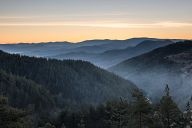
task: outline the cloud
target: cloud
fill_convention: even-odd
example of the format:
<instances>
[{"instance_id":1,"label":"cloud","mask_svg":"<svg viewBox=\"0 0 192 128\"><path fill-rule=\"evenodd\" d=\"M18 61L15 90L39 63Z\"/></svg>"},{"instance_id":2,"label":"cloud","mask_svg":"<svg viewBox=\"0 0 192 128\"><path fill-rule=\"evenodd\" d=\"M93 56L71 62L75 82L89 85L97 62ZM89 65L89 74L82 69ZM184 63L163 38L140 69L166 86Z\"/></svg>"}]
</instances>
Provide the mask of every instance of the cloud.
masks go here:
<instances>
[{"instance_id":1,"label":"cloud","mask_svg":"<svg viewBox=\"0 0 192 128\"><path fill-rule=\"evenodd\" d=\"M0 26L66 26L83 27L93 27L110 28L158 28L162 27L166 28L171 27L192 27L192 23L178 22L166 22L148 23L127 23L109 22L42 22L38 23L37 22L33 23L0 23Z\"/></svg>"},{"instance_id":2,"label":"cloud","mask_svg":"<svg viewBox=\"0 0 192 128\"><path fill-rule=\"evenodd\" d=\"M185 27L192 26L192 23L188 23L180 22L182 23L176 22L163 22L155 24L163 27Z\"/></svg>"},{"instance_id":3,"label":"cloud","mask_svg":"<svg viewBox=\"0 0 192 128\"><path fill-rule=\"evenodd\" d=\"M72 17L70 18L79 17L102 17L104 16L110 18L108 17L112 17L117 16L118 17L134 15L134 13L126 13L118 12L114 12L112 13L94 13L88 14L90 13L85 13L73 14L75 13L68 14L58 15L60 14L56 15L58 14L50 15L51 14L47 15L37 15L23 16L25 15L21 16L0 16L0 19L32 19L32 18L36 20L38 20L40 18L55 18L59 19L65 17Z\"/></svg>"}]
</instances>

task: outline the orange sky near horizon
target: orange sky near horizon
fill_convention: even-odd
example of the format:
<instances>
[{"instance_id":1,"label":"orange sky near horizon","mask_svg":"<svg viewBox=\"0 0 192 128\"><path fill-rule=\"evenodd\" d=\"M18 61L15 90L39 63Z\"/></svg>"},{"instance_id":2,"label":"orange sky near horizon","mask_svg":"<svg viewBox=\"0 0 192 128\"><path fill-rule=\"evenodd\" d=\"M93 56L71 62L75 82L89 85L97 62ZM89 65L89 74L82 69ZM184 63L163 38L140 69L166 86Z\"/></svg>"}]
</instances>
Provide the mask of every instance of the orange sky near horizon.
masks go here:
<instances>
[{"instance_id":1,"label":"orange sky near horizon","mask_svg":"<svg viewBox=\"0 0 192 128\"><path fill-rule=\"evenodd\" d=\"M77 27L69 26L71 27L61 26L10 26L1 26L0 29L0 43L30 43L41 42L58 41L62 41L77 42L85 40L96 39L125 39L137 37L144 37L174 39L192 39L192 27L161 28L116 28L94 27Z\"/></svg>"},{"instance_id":2,"label":"orange sky near horizon","mask_svg":"<svg viewBox=\"0 0 192 128\"><path fill-rule=\"evenodd\" d=\"M0 43L26 43L63 41L76 42L94 39L117 39L121 40L130 38L141 37L172 39L192 39L192 19L191 15L192 9L192 0L76 0L72 1L66 0L6 0L0 0Z\"/></svg>"}]
</instances>

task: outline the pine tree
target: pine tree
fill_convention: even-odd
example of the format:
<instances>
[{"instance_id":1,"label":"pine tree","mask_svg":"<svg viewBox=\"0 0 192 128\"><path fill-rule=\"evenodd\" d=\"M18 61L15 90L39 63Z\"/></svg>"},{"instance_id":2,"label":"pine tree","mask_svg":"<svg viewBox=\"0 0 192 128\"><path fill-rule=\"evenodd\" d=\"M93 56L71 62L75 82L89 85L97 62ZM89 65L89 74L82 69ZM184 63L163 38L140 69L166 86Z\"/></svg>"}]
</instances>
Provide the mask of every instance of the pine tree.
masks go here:
<instances>
[{"instance_id":1,"label":"pine tree","mask_svg":"<svg viewBox=\"0 0 192 128\"><path fill-rule=\"evenodd\" d=\"M191 106L189 100L186 105L186 109L184 113L185 123L186 126L192 126L191 121L192 123L192 119L191 116L192 118Z\"/></svg>"},{"instance_id":2,"label":"pine tree","mask_svg":"<svg viewBox=\"0 0 192 128\"><path fill-rule=\"evenodd\" d=\"M43 128L57 128L55 126L50 123L46 123L44 127L40 127Z\"/></svg>"},{"instance_id":3,"label":"pine tree","mask_svg":"<svg viewBox=\"0 0 192 128\"><path fill-rule=\"evenodd\" d=\"M31 128L31 122L25 117L28 115L25 111L14 108L9 106L8 103L8 99L5 97L0 96L0 127L3 128Z\"/></svg>"},{"instance_id":4,"label":"pine tree","mask_svg":"<svg viewBox=\"0 0 192 128\"><path fill-rule=\"evenodd\" d=\"M135 115L139 118L136 120L138 120L136 124L139 124L139 126L137 127L141 128L145 126L146 125L148 125L144 122L147 122L148 118L149 120L149 115L151 111L151 106L148 99L144 96L142 92L138 90L135 90L133 94L133 97L135 97L135 101L133 107L134 116Z\"/></svg>"},{"instance_id":5,"label":"pine tree","mask_svg":"<svg viewBox=\"0 0 192 128\"><path fill-rule=\"evenodd\" d=\"M78 128L85 128L85 116L82 114L81 113L80 122L78 124Z\"/></svg>"},{"instance_id":6,"label":"pine tree","mask_svg":"<svg viewBox=\"0 0 192 128\"><path fill-rule=\"evenodd\" d=\"M165 94L160 101L160 111L162 118L163 124L164 122L164 127L166 128L170 128L174 127L174 128L178 126L179 124L179 119L181 115L181 113L179 109L175 103L172 99L172 97L170 95L170 90L168 85L166 85L165 90Z\"/></svg>"},{"instance_id":7,"label":"pine tree","mask_svg":"<svg viewBox=\"0 0 192 128\"><path fill-rule=\"evenodd\" d=\"M106 121L109 125L112 128L122 128L127 127L129 119L130 109L130 107L128 103L126 103L128 102L121 99L121 101L118 101L108 102L106 108L106 112L108 116L107 120Z\"/></svg>"}]
</instances>

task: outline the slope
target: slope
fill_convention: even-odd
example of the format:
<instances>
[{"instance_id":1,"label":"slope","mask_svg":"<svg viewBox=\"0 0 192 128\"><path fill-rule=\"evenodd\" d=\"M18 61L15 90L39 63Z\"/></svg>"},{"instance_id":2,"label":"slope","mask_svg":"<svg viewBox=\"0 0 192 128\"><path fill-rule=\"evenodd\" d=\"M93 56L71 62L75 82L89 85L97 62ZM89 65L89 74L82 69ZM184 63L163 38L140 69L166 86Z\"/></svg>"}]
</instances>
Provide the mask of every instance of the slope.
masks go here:
<instances>
[{"instance_id":1,"label":"slope","mask_svg":"<svg viewBox=\"0 0 192 128\"><path fill-rule=\"evenodd\" d=\"M129 79L134 82L141 88L148 92L149 96L153 98L158 98L161 94L162 93L158 91L161 89L166 85L164 84L170 84L171 87L173 92L173 96L176 97L177 102L181 102L184 104L186 104L182 102L184 102L191 97L191 93L192 89L191 83L192 71L191 73L192 68L191 61L192 60L191 55L192 57L192 41L186 41L182 42L176 43L160 48L156 49L148 53L132 58L122 62L119 64L108 69L111 71L116 73L125 78Z\"/></svg>"},{"instance_id":2,"label":"slope","mask_svg":"<svg viewBox=\"0 0 192 128\"><path fill-rule=\"evenodd\" d=\"M79 105L91 104L95 105L99 103L102 103L108 100L115 99L122 97L130 99L132 90L136 88L134 84L115 75L97 67L88 62L80 61L67 60L63 61L49 59L30 57L17 55L13 55L2 52L0 52L0 68L6 71L15 75L22 76L28 79L30 79L41 85L50 91L50 93L54 95L58 104L62 106L65 105L72 105L70 106Z\"/></svg>"},{"instance_id":3,"label":"slope","mask_svg":"<svg viewBox=\"0 0 192 128\"><path fill-rule=\"evenodd\" d=\"M49 109L54 107L55 106L53 97L52 97L48 91L41 86L32 81L25 78L8 74L4 71L0 70L0 95L2 95L8 97L9 99L10 104L13 106L21 108L26 108L30 105L34 105L34 109L37 110L41 110L41 111Z\"/></svg>"}]
</instances>

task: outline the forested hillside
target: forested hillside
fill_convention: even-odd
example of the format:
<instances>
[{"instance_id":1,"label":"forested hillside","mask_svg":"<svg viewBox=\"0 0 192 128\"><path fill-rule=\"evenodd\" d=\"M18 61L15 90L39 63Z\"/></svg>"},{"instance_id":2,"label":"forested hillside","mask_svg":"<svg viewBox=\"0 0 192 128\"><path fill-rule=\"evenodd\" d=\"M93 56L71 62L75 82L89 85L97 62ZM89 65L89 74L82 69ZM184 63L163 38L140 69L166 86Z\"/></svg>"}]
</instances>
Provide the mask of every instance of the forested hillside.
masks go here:
<instances>
[{"instance_id":1,"label":"forested hillside","mask_svg":"<svg viewBox=\"0 0 192 128\"><path fill-rule=\"evenodd\" d=\"M127 128L125 127L132 128L183 128L188 127L192 125L191 120L192 122L191 113L191 105L192 101L190 100L186 103L186 107L184 113L181 112L177 106L171 96L170 89L168 85L166 85L163 95L158 103L159 104L152 104L149 99L147 99L143 93L138 90L135 90L132 95L134 101L130 102L126 101L128 100L123 99L115 101L109 101L96 107L92 107L92 106L81 109L78 111L73 111L66 109L61 112L59 112L57 116L53 116L52 112L52 117L44 115L44 116L40 118L40 121L36 123L31 118L35 115L28 110L23 110L14 108L8 104L8 98L0 96L0 125L4 128L16 128L14 127L21 128Z\"/></svg>"},{"instance_id":2,"label":"forested hillside","mask_svg":"<svg viewBox=\"0 0 192 128\"><path fill-rule=\"evenodd\" d=\"M192 67L191 63L192 47L192 41L183 41L185 42L180 42L176 43L160 48L154 50L145 54L129 59L109 69L110 70L125 78L132 80L135 83L141 88L145 90L151 98L155 99L160 97L162 94L158 90L162 89L164 84L168 83L173 90L173 95L179 106L183 108L186 101L190 98L192 94L191 93L192 90L191 85Z\"/></svg>"},{"instance_id":3,"label":"forested hillside","mask_svg":"<svg viewBox=\"0 0 192 128\"><path fill-rule=\"evenodd\" d=\"M63 61L40 58L37 58L17 55L13 55L2 52L0 52L0 69L17 76L26 77L24 78L32 80L46 89L53 95L56 101L57 105L62 106L62 107L66 105L72 106L79 105L94 105L98 104L103 103L108 100L114 99L118 99L122 97L129 99L131 99L131 93L136 87L134 84L115 75L97 67L88 62L80 61L67 60Z\"/></svg>"},{"instance_id":4,"label":"forested hillside","mask_svg":"<svg viewBox=\"0 0 192 128\"><path fill-rule=\"evenodd\" d=\"M49 92L49 91L32 81L23 77L16 76L12 75L0 70L0 95L2 95L8 97L10 105L15 106L13 107L25 108L29 107L31 105L32 108L34 105L34 109L38 111L40 110L41 111L51 109L53 109L55 103L53 98Z\"/></svg>"},{"instance_id":5,"label":"forested hillside","mask_svg":"<svg viewBox=\"0 0 192 128\"><path fill-rule=\"evenodd\" d=\"M126 74L129 78L141 87L141 83L145 84L145 93L138 89L133 83L118 76L95 66L88 62L83 61L65 60L62 61L53 59L31 57L7 53L0 51L0 125L4 127L11 128L15 126L18 128L79 128L121 128L125 127L136 128L163 128L167 127L182 128L191 125L191 106L192 102L190 93L186 93L191 89L186 86L182 89L187 81L183 81L184 76L189 78L191 71L191 42L187 41L166 46L123 62L123 65L129 67L117 70ZM184 90L185 94L179 95L182 99L185 95L185 99L180 102L179 106L173 101L180 101L175 93L182 94ZM150 93L154 89L158 89L152 93L156 94L161 93L158 99L154 102L155 96ZM164 85L169 83L171 90L167 84L163 95ZM166 80L174 78L174 83ZM186 107L179 108L181 105ZM129 77L130 73L133 77ZM150 86L154 88L147 88Z\"/></svg>"}]
</instances>

